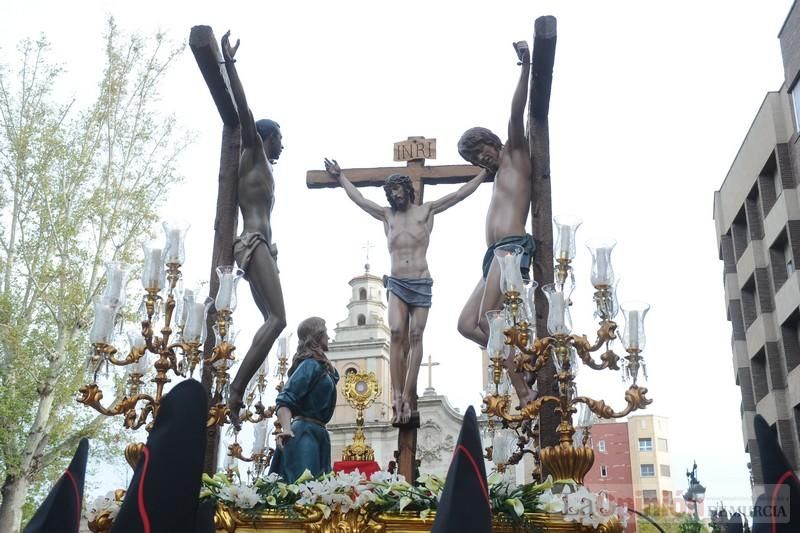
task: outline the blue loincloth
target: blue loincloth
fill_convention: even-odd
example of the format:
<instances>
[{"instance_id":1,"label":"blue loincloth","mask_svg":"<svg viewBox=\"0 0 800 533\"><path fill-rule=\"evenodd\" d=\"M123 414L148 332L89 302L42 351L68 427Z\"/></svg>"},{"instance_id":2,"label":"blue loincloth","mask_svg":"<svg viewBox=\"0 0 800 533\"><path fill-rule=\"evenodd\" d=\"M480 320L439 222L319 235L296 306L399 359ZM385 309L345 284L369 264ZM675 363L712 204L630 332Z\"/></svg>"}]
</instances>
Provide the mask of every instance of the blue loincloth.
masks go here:
<instances>
[{"instance_id":1,"label":"blue loincloth","mask_svg":"<svg viewBox=\"0 0 800 533\"><path fill-rule=\"evenodd\" d=\"M523 253L520 268L525 283L530 280L530 269L536 246L533 237L529 234L504 237L488 248L483 259L482 270L483 268L483 280L487 278L490 267L494 258L494 252L497 247L505 245L516 245L523 248Z\"/></svg>"},{"instance_id":2,"label":"blue loincloth","mask_svg":"<svg viewBox=\"0 0 800 533\"><path fill-rule=\"evenodd\" d=\"M432 286L433 282L432 278L421 278L415 279L392 277L394 276L383 276L384 286L388 292L392 292L409 306L430 308L432 301Z\"/></svg>"}]
</instances>

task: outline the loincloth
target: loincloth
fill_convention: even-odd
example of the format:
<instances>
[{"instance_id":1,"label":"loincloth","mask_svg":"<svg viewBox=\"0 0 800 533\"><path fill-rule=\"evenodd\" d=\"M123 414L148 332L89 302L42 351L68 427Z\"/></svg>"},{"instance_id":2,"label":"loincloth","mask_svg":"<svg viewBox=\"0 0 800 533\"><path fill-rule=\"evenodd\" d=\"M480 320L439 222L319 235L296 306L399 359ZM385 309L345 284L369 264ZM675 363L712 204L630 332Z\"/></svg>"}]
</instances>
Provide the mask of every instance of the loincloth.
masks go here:
<instances>
[{"instance_id":1,"label":"loincloth","mask_svg":"<svg viewBox=\"0 0 800 533\"><path fill-rule=\"evenodd\" d=\"M268 251L275 261L277 261L277 249L274 244L270 245L262 234L257 232L247 232L240 235L234 239L233 248L233 254L239 267L243 270L245 279L248 278L249 267L256 249L262 244L267 247Z\"/></svg>"},{"instance_id":2,"label":"loincloth","mask_svg":"<svg viewBox=\"0 0 800 533\"><path fill-rule=\"evenodd\" d=\"M430 308L432 301L432 286L433 282L432 278L420 278L414 279L389 276L384 276L383 279L385 288L407 304L413 307L419 307Z\"/></svg>"},{"instance_id":3,"label":"loincloth","mask_svg":"<svg viewBox=\"0 0 800 533\"><path fill-rule=\"evenodd\" d=\"M501 239L488 248L483 259L482 270L483 268L483 280L487 278L490 267L494 258L494 252L496 248L505 245L515 245L519 246L523 249L523 253L520 268L525 283L530 280L530 269L536 246L533 237L529 234L522 235L508 236Z\"/></svg>"}]
</instances>

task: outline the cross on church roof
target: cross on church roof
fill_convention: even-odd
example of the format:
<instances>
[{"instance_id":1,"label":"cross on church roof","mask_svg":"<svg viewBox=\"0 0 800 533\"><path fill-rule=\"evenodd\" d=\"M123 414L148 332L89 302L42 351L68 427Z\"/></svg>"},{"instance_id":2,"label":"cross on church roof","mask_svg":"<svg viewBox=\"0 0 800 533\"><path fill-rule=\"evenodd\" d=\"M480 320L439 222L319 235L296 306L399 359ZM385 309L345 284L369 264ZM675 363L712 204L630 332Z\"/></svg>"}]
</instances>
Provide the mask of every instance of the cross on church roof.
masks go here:
<instances>
[{"instance_id":1,"label":"cross on church roof","mask_svg":"<svg viewBox=\"0 0 800 533\"><path fill-rule=\"evenodd\" d=\"M431 391L431 392L435 391L432 385L432 370L433 366L437 366L441 364L437 362L433 362L432 355L429 354L427 363L421 363L421 367L428 367L428 385L425 392Z\"/></svg>"},{"instance_id":2,"label":"cross on church roof","mask_svg":"<svg viewBox=\"0 0 800 533\"><path fill-rule=\"evenodd\" d=\"M365 258L366 256L365 265L365 271L369 273L370 267L369 255L370 249L374 247L374 245L371 241L367 240L362 248L365 249Z\"/></svg>"}]
</instances>

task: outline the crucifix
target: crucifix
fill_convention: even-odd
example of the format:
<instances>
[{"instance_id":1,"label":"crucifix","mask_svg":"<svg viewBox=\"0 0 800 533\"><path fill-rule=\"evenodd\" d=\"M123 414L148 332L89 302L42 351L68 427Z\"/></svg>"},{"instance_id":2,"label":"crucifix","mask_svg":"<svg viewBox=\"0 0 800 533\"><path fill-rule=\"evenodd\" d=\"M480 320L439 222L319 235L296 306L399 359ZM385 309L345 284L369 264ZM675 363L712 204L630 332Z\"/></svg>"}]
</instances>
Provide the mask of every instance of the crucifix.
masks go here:
<instances>
[{"instance_id":1,"label":"crucifix","mask_svg":"<svg viewBox=\"0 0 800 533\"><path fill-rule=\"evenodd\" d=\"M325 160L325 171L307 171L307 184L309 188L341 186L352 201L368 214L382 222L386 233L391 262L391 275L384 277L389 303L389 325L391 332L390 357L392 387L393 425L398 428L399 472L408 479L414 479L417 428L420 424L417 408L417 381L422 359L422 338L432 300L432 280L426 257L434 216L463 200L487 179L488 172L472 165L425 166L425 158L435 158L435 140L422 137L411 137L394 145L395 160L407 160L407 167L390 167L351 169L341 169L335 160ZM423 202L424 184L464 183L458 190L433 201ZM365 198L357 189L365 186L383 186L390 206L382 206Z\"/></svg>"},{"instance_id":2,"label":"crucifix","mask_svg":"<svg viewBox=\"0 0 800 533\"><path fill-rule=\"evenodd\" d=\"M395 143L394 154L394 161L406 161L406 167L384 167L341 169L356 187L383 186L387 176L397 173L402 173L410 178L415 194L415 203L420 206L423 202L424 185L451 184L466 183L477 175L481 169L472 165L454 165L426 166L425 161L436 157L436 139L427 139L417 136L411 136L405 141ZM306 179L308 188L331 188L340 186L336 181L327 171L309 170ZM492 181L492 176L485 180Z\"/></svg>"},{"instance_id":3,"label":"crucifix","mask_svg":"<svg viewBox=\"0 0 800 533\"><path fill-rule=\"evenodd\" d=\"M428 367L428 385L425 391L426 393L429 391L434 392L434 389L432 385L432 367L441 365L437 362L433 362L432 355L429 354L427 363L422 363L421 366Z\"/></svg>"}]
</instances>

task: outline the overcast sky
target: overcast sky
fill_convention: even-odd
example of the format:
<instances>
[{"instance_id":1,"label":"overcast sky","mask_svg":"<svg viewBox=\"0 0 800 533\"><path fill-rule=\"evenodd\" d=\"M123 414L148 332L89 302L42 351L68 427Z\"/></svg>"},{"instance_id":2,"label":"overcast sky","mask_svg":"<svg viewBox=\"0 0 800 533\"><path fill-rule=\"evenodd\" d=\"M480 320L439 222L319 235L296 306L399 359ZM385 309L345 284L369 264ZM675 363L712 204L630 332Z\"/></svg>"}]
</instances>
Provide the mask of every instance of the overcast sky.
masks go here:
<instances>
[{"instance_id":1,"label":"overcast sky","mask_svg":"<svg viewBox=\"0 0 800 533\"><path fill-rule=\"evenodd\" d=\"M414 134L438 139L438 159L427 164L460 164L456 143L463 130L476 125L488 126L505 140L511 97L519 72L511 42L531 38L535 17L551 14L558 18L558 42L550 111L553 212L582 216L579 244L594 236L612 236L619 242L613 256L622 298L649 301L646 350L652 413L671 417L672 472L677 489L685 487L684 472L696 458L709 503L749 500L749 486L730 345L731 327L725 316L721 263L716 248L711 203L767 91L779 89L782 79L778 34L791 1L549 2L257 2L50 1L30 0L5 10L0 20L0 57L6 64L19 38L46 33L66 67L71 95L93 94L99 77L106 17L113 13L121 30L150 33L163 28L177 41L187 39L192 25L211 25L219 39L228 28L241 42L237 64L253 114L280 122L286 147L275 169L277 198L273 221L290 330L310 314L325 317L330 329L346 317L350 278L362 272L365 240L377 243L370 256L373 273L386 274L388 261L382 225L351 204L341 189L307 190L304 172L322 168L323 157L336 157L344 168L392 165L392 144ZM485 250L483 230L491 186L485 185L469 199L437 217L428 256L434 282L434 302L425 336L425 352L441 363L434 371L434 386L461 409L480 402L481 366L479 351L455 331L459 310L480 276L480 262ZM188 47L164 86L162 103L183 127L196 131L198 140L183 156L180 168L187 182L169 193L170 205L164 212L192 212L186 280L205 278L210 262L221 122ZM579 285L573 296L575 331L593 335L589 253L581 246L574 266ZM624 387L618 374L581 369L579 391L622 407ZM243 283L237 320L241 328L237 353L244 354L259 318ZM454 190L454 186L425 187L427 201ZM382 190L365 191L372 200L384 202Z\"/></svg>"}]
</instances>

